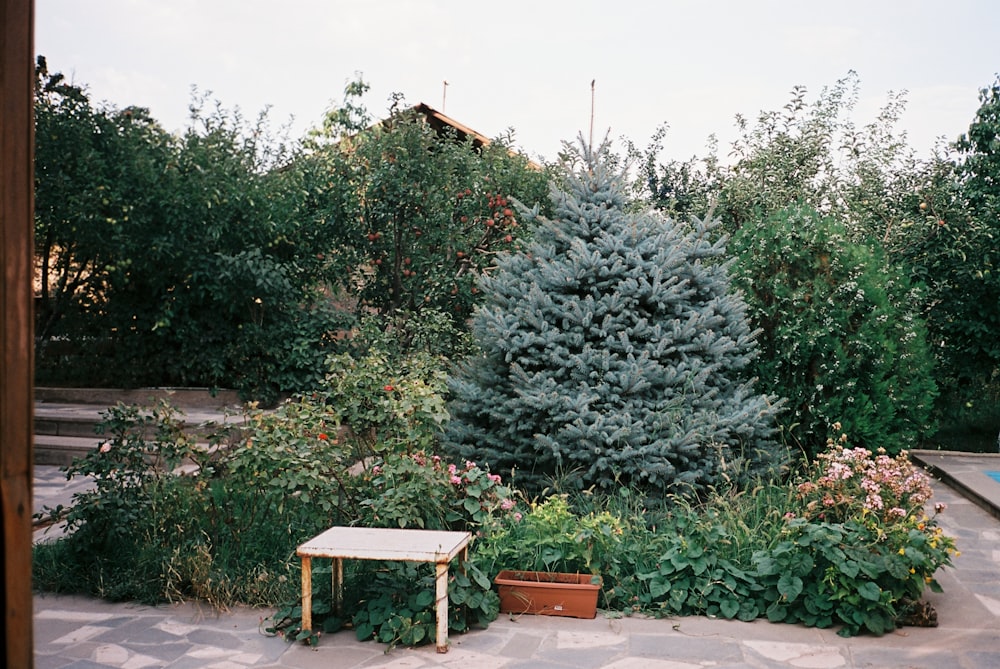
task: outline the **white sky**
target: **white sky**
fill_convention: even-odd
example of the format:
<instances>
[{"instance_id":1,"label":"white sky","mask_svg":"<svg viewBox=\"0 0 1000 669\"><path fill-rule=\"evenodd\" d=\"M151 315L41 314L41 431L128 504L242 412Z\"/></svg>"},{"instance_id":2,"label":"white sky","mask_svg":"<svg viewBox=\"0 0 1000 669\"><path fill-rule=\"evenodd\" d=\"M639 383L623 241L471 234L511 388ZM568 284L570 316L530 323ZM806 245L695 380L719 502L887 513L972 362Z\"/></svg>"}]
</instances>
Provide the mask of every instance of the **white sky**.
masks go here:
<instances>
[{"instance_id":1,"label":"white sky","mask_svg":"<svg viewBox=\"0 0 1000 669\"><path fill-rule=\"evenodd\" d=\"M940 136L951 141L967 129L979 105L978 90L991 84L1000 68L1000 2L993 0L557 0L269 0L36 0L36 52L47 57L49 68L88 88L93 102L145 106L171 132L186 127L193 86L251 120L268 105L273 129L292 121L293 138L320 121L326 109L341 102L344 86L360 72L372 88L365 102L373 116L381 116L393 91L441 110L445 79L449 82L444 113L490 137L513 127L517 145L533 157L554 158L561 142L589 132L592 80L596 80L595 134L629 138L643 148L659 124L669 124L664 157L681 159L704 154L708 135L717 134L724 154L735 135L734 116L782 108L795 84L807 87L809 101L854 69L861 79L861 99L853 118L858 126L870 122L891 91L905 91L908 102L902 123L912 146L925 156Z\"/></svg>"}]
</instances>

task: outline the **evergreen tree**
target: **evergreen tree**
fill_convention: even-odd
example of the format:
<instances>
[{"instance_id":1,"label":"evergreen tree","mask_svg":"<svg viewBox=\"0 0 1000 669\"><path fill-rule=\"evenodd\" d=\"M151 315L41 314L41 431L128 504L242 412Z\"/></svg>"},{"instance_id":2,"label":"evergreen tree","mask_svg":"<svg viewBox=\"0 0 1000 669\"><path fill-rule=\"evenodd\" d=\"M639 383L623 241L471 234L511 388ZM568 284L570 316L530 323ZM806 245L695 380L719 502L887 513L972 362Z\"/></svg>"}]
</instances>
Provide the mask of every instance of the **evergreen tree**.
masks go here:
<instances>
[{"instance_id":1,"label":"evergreen tree","mask_svg":"<svg viewBox=\"0 0 1000 669\"><path fill-rule=\"evenodd\" d=\"M723 240L713 240L713 225L695 220L687 226L655 214L630 214L626 209L622 178L607 167L604 147L595 152L581 141L583 168L566 176L564 191L553 186L554 219L541 219L533 241L519 252L500 255L496 270L482 281L485 303L474 316L473 331L483 353L465 363L452 378L452 419L446 435L446 446L464 458L487 464L495 471L514 471L514 483L536 491L554 477L578 487L634 484L656 492L695 493L726 478L735 479L782 462L781 448L773 441L776 402L753 391L753 382L743 376L755 353L754 333L748 327L743 299L731 290Z\"/></svg>"}]
</instances>

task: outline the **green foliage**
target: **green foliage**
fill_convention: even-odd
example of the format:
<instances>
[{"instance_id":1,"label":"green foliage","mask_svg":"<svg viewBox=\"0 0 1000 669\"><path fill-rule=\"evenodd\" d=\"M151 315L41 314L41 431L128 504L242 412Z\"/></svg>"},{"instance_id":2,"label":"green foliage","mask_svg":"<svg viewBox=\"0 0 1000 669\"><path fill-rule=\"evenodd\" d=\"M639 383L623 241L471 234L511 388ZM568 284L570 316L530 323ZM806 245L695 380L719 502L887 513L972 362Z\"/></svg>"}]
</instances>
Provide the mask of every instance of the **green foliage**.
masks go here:
<instances>
[{"instance_id":1,"label":"green foliage","mask_svg":"<svg viewBox=\"0 0 1000 669\"><path fill-rule=\"evenodd\" d=\"M470 463L448 464L439 456L413 449L405 440L433 444L443 400L421 377L436 378L440 390L440 360L434 369L425 355L399 363L415 373L397 376L392 399L373 411L376 436L359 440L346 422L359 416L349 404L355 397L333 390L298 397L268 411L250 407L241 424L217 426L198 444L169 405L154 408L118 407L103 425L116 436L67 471L96 478L96 490L76 495L72 507L47 510L45 514L66 519L69 535L37 549L35 582L42 588L153 602L195 597L223 607L238 603L269 606L298 599L299 568L294 548L332 525L354 525L475 530L509 502L511 492L498 477ZM351 615L364 615L378 627L377 638L406 643L428 641L426 624L433 624L432 576L392 564L349 575ZM451 627L458 632L496 617L498 603L488 579L471 566L450 585L455 603ZM281 608L273 621L275 631L295 630L292 638L313 642L316 636L301 632L301 608L293 604ZM344 622L330 615L330 593L319 591L315 613L320 629L333 630ZM371 378L385 370L372 347L370 356L353 367L360 378Z\"/></svg>"},{"instance_id":2,"label":"green foliage","mask_svg":"<svg viewBox=\"0 0 1000 669\"><path fill-rule=\"evenodd\" d=\"M635 606L659 616L676 615L708 615L747 621L759 617L761 612L758 592L761 588L755 580L755 574L726 557L726 545L731 543L729 534L719 515L713 509L701 514L681 506L670 524L670 531L660 533L653 540L655 564L650 565L652 569L636 573L637 591Z\"/></svg>"},{"instance_id":3,"label":"green foliage","mask_svg":"<svg viewBox=\"0 0 1000 669\"><path fill-rule=\"evenodd\" d=\"M745 292L751 320L762 329L758 338L761 354L752 366L764 391L787 398L790 410L779 419L810 457L823 450L829 425L839 419L859 443L871 448L882 446L894 453L914 445L919 438L927 436L936 387L932 374L933 359L927 347L925 326L915 312L916 297L904 278L887 266L883 258L868 247L852 242L841 224L806 207L787 209L758 225L745 225L731 242L740 257L734 269L735 281Z\"/></svg>"},{"instance_id":4,"label":"green foliage","mask_svg":"<svg viewBox=\"0 0 1000 669\"><path fill-rule=\"evenodd\" d=\"M339 616L333 614L333 603L328 585L314 587L313 602L313 631L304 631L301 625L301 607L297 604L279 608L264 629L289 641L317 645L323 633L337 632L349 620L359 641L374 640L387 644L390 649L396 645L417 646L433 642L436 638L436 593L433 565L363 561L348 562L345 601L357 603ZM461 562L452 566L448 585L450 633L465 633L476 627L485 628L499 614L499 597L492 589L490 580L471 562ZM312 574L320 576L328 575L330 567L314 566ZM320 578L317 583L324 583L328 580Z\"/></svg>"},{"instance_id":5,"label":"green foliage","mask_svg":"<svg viewBox=\"0 0 1000 669\"><path fill-rule=\"evenodd\" d=\"M475 561L488 573L494 575L503 569L514 568L518 570L605 574L617 560L617 554L621 547L624 520L605 510L600 512L578 513L572 509L566 495L555 495L539 503L531 503L523 514L520 507L508 503L502 506L505 513L495 515L485 538L475 544Z\"/></svg>"},{"instance_id":6,"label":"green foliage","mask_svg":"<svg viewBox=\"0 0 1000 669\"><path fill-rule=\"evenodd\" d=\"M839 223L850 242L866 245L877 255L883 252L895 271L923 289L916 303L886 287L893 309L918 313L926 322L928 350L935 358L940 399L936 413L952 434L985 421L997 432L989 406L979 398L996 394L997 349L995 333L999 309L982 306L998 304L996 241L997 103L999 86L995 83L980 91L981 105L967 132L951 147L938 147L930 158L918 159L897 126L906 105L904 95L890 93L886 103L871 122L859 128L851 118L860 95L857 74L851 73L809 101L804 88L796 87L782 110L762 111L753 121L737 116L740 133L725 161L719 159L714 141L705 157L660 162L662 129L642 155L635 188L660 210L683 218L712 212L721 218L723 230L734 232L748 225L753 235L761 223L791 207L806 206ZM839 416L849 422L848 407Z\"/></svg>"},{"instance_id":7,"label":"green foliage","mask_svg":"<svg viewBox=\"0 0 1000 669\"><path fill-rule=\"evenodd\" d=\"M83 90L66 84L60 74L50 75L40 58L36 110L36 230L40 293L37 317L39 379L49 382L120 386L153 385L236 387L248 396L272 401L279 393L308 388L333 342L327 334L343 324L321 292L333 268L325 259L333 246L329 227L308 225L304 213L311 208L307 187L313 176L303 171L292 150L270 136L264 114L252 125L220 108L206 111L204 99L193 104L190 128L180 137L167 134L141 109L94 109Z\"/></svg>"},{"instance_id":8,"label":"green foliage","mask_svg":"<svg viewBox=\"0 0 1000 669\"><path fill-rule=\"evenodd\" d=\"M527 233L513 212L513 197L528 203L543 202L547 187L547 176L509 148L509 137L482 145L449 131L438 130L418 108L404 108L396 98L387 120L373 126L360 101L368 86L360 81L348 85L343 106L330 112L323 127L312 134L307 162L311 171L324 175L314 194L316 225L335 225L338 253L332 258L344 278L345 289L357 299L359 312L374 311L383 316L404 315L418 318L429 309L451 315L455 324L463 324L478 300L476 282L492 266L497 252L511 248Z\"/></svg>"},{"instance_id":9,"label":"green foliage","mask_svg":"<svg viewBox=\"0 0 1000 669\"><path fill-rule=\"evenodd\" d=\"M996 335L1000 324L1000 185L1000 83L1000 78L979 92L980 106L967 132L957 140L951 164L934 173L923 190L921 235L913 252L914 266L923 270L932 289L930 307L932 334L941 345L945 379L953 389L949 398L957 404L979 401L980 397L996 392L1000 367L1000 347Z\"/></svg>"},{"instance_id":10,"label":"green foliage","mask_svg":"<svg viewBox=\"0 0 1000 669\"><path fill-rule=\"evenodd\" d=\"M486 303L476 314L472 330L484 353L461 367L451 383L455 396L447 436L449 448L462 457L489 464L494 471L514 471L514 483L538 492L547 478L563 476L572 486L610 489L624 483L658 491L677 490L693 494L727 477L738 477L781 461L780 450L772 440L775 407L769 397L754 394L752 383L743 376L754 353L754 335L746 324L742 299L730 291L723 243L711 241L711 224L684 225L656 216L626 214L621 180L609 171L600 154L583 148L584 169L567 178L567 192L553 191L557 219L543 220L532 242L516 253L499 257L497 271L482 280Z\"/></svg>"},{"instance_id":11,"label":"green foliage","mask_svg":"<svg viewBox=\"0 0 1000 669\"><path fill-rule=\"evenodd\" d=\"M221 607L241 603L277 607L268 629L289 639L313 643L352 620L358 636L390 643L418 644L433 639L433 572L425 566L348 561L345 577L345 611L333 616L328 563L315 564L314 633L301 631L296 545L335 523L472 530L471 562L458 566L449 585L453 632L494 620L498 604L489 582L501 569L581 571L603 576L602 604L612 610L658 615L711 615L747 620L760 617L819 626L841 626L841 634L884 633L897 623L898 613L929 589L940 590L933 575L956 555L954 539L944 535L935 517L922 510L930 495L929 479L902 455L873 454L839 440L791 482L762 482L747 491L726 487L710 490L696 503L677 496L655 500L624 487L609 496L588 492L557 496L528 505L516 502L499 478L470 463L459 466L423 453L358 463L348 441L333 436L340 422L326 402L303 398L268 412L253 410L237 435L226 424L208 436L210 450L183 438L176 413L165 404L146 410L120 406L109 412L106 428L114 437L68 471L95 477L96 491L77 495L71 508L46 511L68 521L69 535L35 549L35 583L40 588L151 602L195 597Z\"/></svg>"},{"instance_id":12,"label":"green foliage","mask_svg":"<svg viewBox=\"0 0 1000 669\"><path fill-rule=\"evenodd\" d=\"M408 455L393 453L375 461L365 472L368 496L362 500L358 523L375 527L415 527L423 529L458 530L482 525L500 506L508 506L512 491L501 483L501 476L489 472L468 461L462 466L444 463L440 457L419 451Z\"/></svg>"},{"instance_id":13,"label":"green foliage","mask_svg":"<svg viewBox=\"0 0 1000 669\"><path fill-rule=\"evenodd\" d=\"M443 396L446 383L442 361L423 353L402 357L392 356L372 348L364 357L357 359L350 353L332 355L327 362L328 371L321 393L337 410L359 452L368 455L391 453L398 454L432 449L448 417Z\"/></svg>"}]
</instances>

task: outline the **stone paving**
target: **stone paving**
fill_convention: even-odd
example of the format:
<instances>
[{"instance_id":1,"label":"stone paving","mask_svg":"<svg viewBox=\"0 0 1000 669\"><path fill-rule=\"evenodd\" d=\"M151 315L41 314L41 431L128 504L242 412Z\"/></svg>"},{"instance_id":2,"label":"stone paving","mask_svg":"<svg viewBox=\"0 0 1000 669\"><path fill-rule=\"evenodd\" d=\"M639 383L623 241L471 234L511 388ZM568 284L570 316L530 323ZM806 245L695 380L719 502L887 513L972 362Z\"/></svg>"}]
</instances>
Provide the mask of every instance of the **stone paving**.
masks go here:
<instances>
[{"instance_id":1,"label":"stone paving","mask_svg":"<svg viewBox=\"0 0 1000 669\"><path fill-rule=\"evenodd\" d=\"M838 637L835 631L757 621L750 623L695 617L674 619L620 618L600 612L595 620L503 615L485 630L450 636L451 650L438 655L432 647L391 649L372 642L358 642L350 631L324 636L315 649L262 634L261 621L273 611L248 609L219 612L195 603L152 607L133 604L114 604L88 598L37 594L34 600L35 669L141 669L159 667L174 669L359 669L366 668L421 669L439 667L482 669L718 669L794 667L804 669L995 669L1000 667L1000 519L943 483L936 483L934 501L949 505L940 519L945 532L957 538L961 553L954 567L938 574L944 592L926 596L938 613L938 628L907 627L885 636ZM35 467L35 508L67 501L74 487L81 489L87 482L67 482L56 467ZM37 533L36 541L53 535Z\"/></svg>"}]
</instances>

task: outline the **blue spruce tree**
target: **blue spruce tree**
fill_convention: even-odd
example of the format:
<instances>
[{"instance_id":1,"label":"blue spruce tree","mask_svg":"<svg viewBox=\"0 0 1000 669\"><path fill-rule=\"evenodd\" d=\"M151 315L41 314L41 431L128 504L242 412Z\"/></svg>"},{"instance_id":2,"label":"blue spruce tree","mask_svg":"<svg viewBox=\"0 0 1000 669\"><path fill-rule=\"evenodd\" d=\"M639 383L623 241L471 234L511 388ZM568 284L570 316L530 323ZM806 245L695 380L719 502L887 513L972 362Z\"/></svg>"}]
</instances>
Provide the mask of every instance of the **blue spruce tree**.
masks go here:
<instances>
[{"instance_id":1,"label":"blue spruce tree","mask_svg":"<svg viewBox=\"0 0 1000 669\"><path fill-rule=\"evenodd\" d=\"M500 256L496 270L482 281L484 303L474 316L473 331L483 353L463 364L452 378L452 418L445 437L446 448L466 459L488 464L495 472L514 470L514 483L536 492L553 480L580 487L632 484L654 492L698 493L707 486L762 471L785 460L774 439L776 406L771 398L754 393L752 381L742 377L755 352L755 333L749 329L741 296L730 289L724 242L713 238L711 224L695 221L686 226L654 214L634 214L627 211L622 178L609 168L604 147L595 151L581 141L582 168L566 178L563 191L553 186L554 219L540 219L532 242L521 252Z\"/></svg>"}]
</instances>

